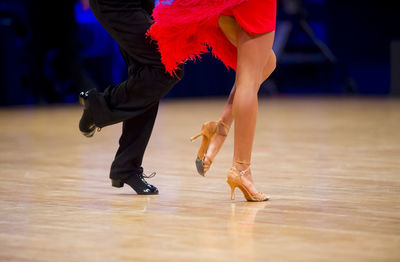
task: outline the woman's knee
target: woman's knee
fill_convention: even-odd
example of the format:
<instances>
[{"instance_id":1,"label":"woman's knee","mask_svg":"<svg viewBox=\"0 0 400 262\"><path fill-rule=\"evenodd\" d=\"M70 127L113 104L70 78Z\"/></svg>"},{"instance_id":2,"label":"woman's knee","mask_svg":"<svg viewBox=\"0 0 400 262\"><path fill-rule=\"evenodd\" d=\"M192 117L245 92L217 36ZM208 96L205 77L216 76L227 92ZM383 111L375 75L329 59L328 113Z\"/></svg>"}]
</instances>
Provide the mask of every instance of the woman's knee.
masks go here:
<instances>
[{"instance_id":1,"label":"woman's knee","mask_svg":"<svg viewBox=\"0 0 400 262\"><path fill-rule=\"evenodd\" d=\"M254 78L254 75L253 77L246 79L237 79L236 84L235 97L239 95L240 96L247 96L251 97L252 96L257 95L258 92L262 82L257 79Z\"/></svg>"},{"instance_id":2,"label":"woman's knee","mask_svg":"<svg viewBox=\"0 0 400 262\"><path fill-rule=\"evenodd\" d=\"M272 73L275 70L276 66L276 56L273 50L271 49L267 58L266 65L265 65L263 74L262 81L265 81Z\"/></svg>"}]
</instances>

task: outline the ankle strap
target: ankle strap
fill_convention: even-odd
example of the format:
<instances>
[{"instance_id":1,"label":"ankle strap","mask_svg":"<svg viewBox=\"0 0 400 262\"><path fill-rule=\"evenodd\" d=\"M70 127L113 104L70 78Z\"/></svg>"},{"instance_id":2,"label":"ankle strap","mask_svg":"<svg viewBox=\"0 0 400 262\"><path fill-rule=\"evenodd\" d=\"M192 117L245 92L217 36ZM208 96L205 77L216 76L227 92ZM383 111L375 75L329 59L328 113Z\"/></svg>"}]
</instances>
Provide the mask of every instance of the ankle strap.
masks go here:
<instances>
[{"instance_id":1,"label":"ankle strap","mask_svg":"<svg viewBox=\"0 0 400 262\"><path fill-rule=\"evenodd\" d=\"M249 165L245 170L241 170L241 171L237 168L234 166L231 168L235 170L242 176L244 175L249 171L250 167Z\"/></svg>"},{"instance_id":2,"label":"ankle strap","mask_svg":"<svg viewBox=\"0 0 400 262\"><path fill-rule=\"evenodd\" d=\"M245 169L240 171L241 170L238 170L234 165L233 168L236 169L240 174L241 175L245 175L248 171L250 168L250 163L246 161L236 160L234 160L235 163L247 165L249 166Z\"/></svg>"},{"instance_id":3,"label":"ankle strap","mask_svg":"<svg viewBox=\"0 0 400 262\"><path fill-rule=\"evenodd\" d=\"M221 120L218 120L217 123L217 133L222 136L227 136L230 129L230 127L225 123Z\"/></svg>"},{"instance_id":4,"label":"ankle strap","mask_svg":"<svg viewBox=\"0 0 400 262\"><path fill-rule=\"evenodd\" d=\"M249 165L250 167L250 162L246 161L238 160L234 160L235 163Z\"/></svg>"},{"instance_id":5,"label":"ankle strap","mask_svg":"<svg viewBox=\"0 0 400 262\"><path fill-rule=\"evenodd\" d=\"M226 123L225 124L221 118L219 121L218 119L218 123L222 124L228 131L230 129L230 125L229 127Z\"/></svg>"}]
</instances>

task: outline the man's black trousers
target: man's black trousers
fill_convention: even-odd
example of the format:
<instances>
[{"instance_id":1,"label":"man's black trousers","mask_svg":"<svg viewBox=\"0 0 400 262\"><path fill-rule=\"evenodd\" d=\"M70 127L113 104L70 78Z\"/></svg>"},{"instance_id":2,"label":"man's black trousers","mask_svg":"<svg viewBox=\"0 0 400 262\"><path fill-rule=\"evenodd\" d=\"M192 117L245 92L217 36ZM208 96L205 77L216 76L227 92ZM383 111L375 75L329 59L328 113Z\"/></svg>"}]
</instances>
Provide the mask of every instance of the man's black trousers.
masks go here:
<instances>
[{"instance_id":1,"label":"man's black trousers","mask_svg":"<svg viewBox=\"0 0 400 262\"><path fill-rule=\"evenodd\" d=\"M93 90L89 91L89 107L97 127L103 127L123 121L123 128L119 148L111 167L110 178L115 179L123 179L135 173L141 166L144 153L151 134L158 109L159 100L179 81L166 73L155 43L151 42L145 35L151 24L149 4L150 0L90 0L90 8L97 19L118 44L128 69L128 79L120 84L110 86L102 93ZM179 79L184 75L180 72Z\"/></svg>"}]
</instances>

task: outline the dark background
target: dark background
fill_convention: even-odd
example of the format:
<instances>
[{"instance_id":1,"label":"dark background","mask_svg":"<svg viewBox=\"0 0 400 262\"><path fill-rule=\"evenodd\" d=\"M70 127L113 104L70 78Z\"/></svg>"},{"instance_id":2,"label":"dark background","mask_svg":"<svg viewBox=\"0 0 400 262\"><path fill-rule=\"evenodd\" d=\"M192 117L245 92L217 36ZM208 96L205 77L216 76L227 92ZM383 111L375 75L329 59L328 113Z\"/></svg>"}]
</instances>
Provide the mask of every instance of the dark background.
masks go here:
<instances>
[{"instance_id":1,"label":"dark background","mask_svg":"<svg viewBox=\"0 0 400 262\"><path fill-rule=\"evenodd\" d=\"M400 20L395 1L378 1L356 0L352 1L330 0L302 0L300 9L290 8L301 2L292 0L278 0L277 40L274 49L279 50L277 69L263 85L259 95L379 95L387 96L396 92L397 83L391 85L391 78L398 73L397 69L391 65L391 56L399 50L392 48L400 39ZM0 0L0 106L58 103L76 103L78 92L95 87L102 90L109 84L123 81L126 76L126 70L116 44L96 21L90 11L84 11L79 1L67 0L53 1L47 0ZM226 70L222 63L216 60L210 55L204 55L200 63L188 63L185 67L185 77L166 97L228 96L234 80L234 72ZM319 41L329 49L324 55L315 43ZM304 32L304 20L310 28L316 39ZM282 37L286 32L287 41L282 41ZM333 56L325 55L330 50Z\"/></svg>"}]
</instances>

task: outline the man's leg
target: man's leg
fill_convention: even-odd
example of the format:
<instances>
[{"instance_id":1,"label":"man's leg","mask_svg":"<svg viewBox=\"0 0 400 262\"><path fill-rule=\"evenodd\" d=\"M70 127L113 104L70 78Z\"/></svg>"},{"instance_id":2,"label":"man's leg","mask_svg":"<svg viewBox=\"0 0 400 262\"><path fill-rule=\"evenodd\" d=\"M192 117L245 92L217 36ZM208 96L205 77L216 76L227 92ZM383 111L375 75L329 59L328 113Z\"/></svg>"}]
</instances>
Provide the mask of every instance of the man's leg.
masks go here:
<instances>
[{"instance_id":1,"label":"man's leg","mask_svg":"<svg viewBox=\"0 0 400 262\"><path fill-rule=\"evenodd\" d=\"M158 109L158 103L143 114L137 117L129 119L123 122L122 134L119 141L120 145L110 170L110 176L113 186L120 187L125 183L129 185L139 194L158 194L158 189L154 186L148 183L144 178L142 164L143 156L152 132Z\"/></svg>"},{"instance_id":2,"label":"man's leg","mask_svg":"<svg viewBox=\"0 0 400 262\"><path fill-rule=\"evenodd\" d=\"M120 122L142 114L157 103L179 80L171 76L165 72L165 69L161 62L161 58L155 44L151 42L145 35L151 24L151 20L149 15L141 6L141 1L128 0L124 1L104 0L90 0L92 12L103 26L117 42L120 46L125 60L128 66L128 79L117 85L112 85L107 88L104 93L100 93L95 90L88 91L88 99L90 106L89 110L97 127L102 127ZM183 77L183 72L177 72L182 74L178 77Z\"/></svg>"},{"instance_id":3,"label":"man's leg","mask_svg":"<svg viewBox=\"0 0 400 262\"><path fill-rule=\"evenodd\" d=\"M119 142L120 145L111 167L110 176L111 179L125 179L131 175L133 170L141 169L140 168L142 164L143 156L152 132L158 109L158 102L143 114L137 117L129 119L123 122L122 133Z\"/></svg>"},{"instance_id":4,"label":"man's leg","mask_svg":"<svg viewBox=\"0 0 400 262\"><path fill-rule=\"evenodd\" d=\"M127 1L91 0L92 11L104 27L118 43L128 67L128 79L120 84L110 86L102 93L90 89L86 98L89 106L86 111L91 117L94 124L98 127L102 127L123 121L123 132L120 139L120 145L111 168L110 177L113 181L113 185L119 187L125 183L130 185L138 194L151 194L158 193L157 189L146 182L143 178L141 166L144 152L151 134L157 112L159 99L167 93L178 80L167 74L160 60L160 54L156 51L156 47L150 43L145 34L150 25L150 16L132 0Z\"/></svg>"},{"instance_id":5,"label":"man's leg","mask_svg":"<svg viewBox=\"0 0 400 262\"><path fill-rule=\"evenodd\" d=\"M94 124L98 127L103 127L121 122L141 115L146 112L158 102L174 85L177 81L176 79L166 78L145 66L142 66L134 72L129 74L128 80L116 85L111 85L103 92L99 92L95 89L89 90L87 99L89 106L88 110L92 116Z\"/></svg>"}]
</instances>

